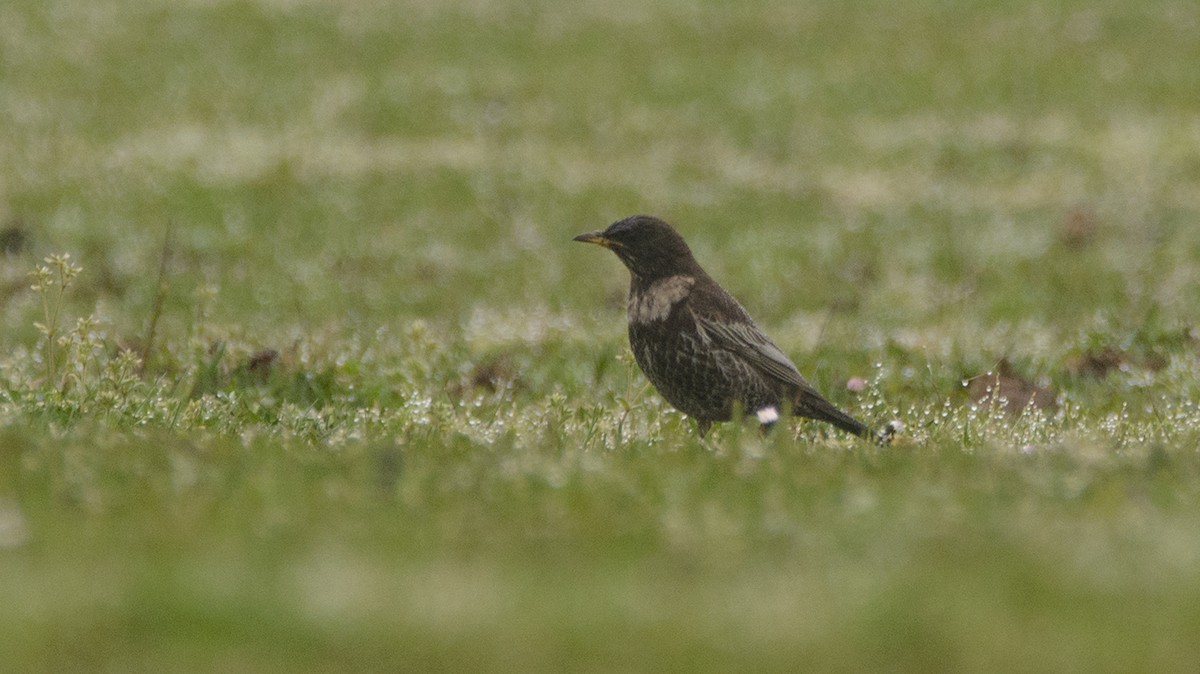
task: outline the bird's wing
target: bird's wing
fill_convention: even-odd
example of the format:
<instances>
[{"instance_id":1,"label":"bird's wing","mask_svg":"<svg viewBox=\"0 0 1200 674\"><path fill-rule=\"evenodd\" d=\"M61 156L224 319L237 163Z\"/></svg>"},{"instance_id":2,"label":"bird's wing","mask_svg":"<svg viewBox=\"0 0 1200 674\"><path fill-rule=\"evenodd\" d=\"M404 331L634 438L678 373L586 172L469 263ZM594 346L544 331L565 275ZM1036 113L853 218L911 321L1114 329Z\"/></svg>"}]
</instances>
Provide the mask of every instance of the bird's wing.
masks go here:
<instances>
[{"instance_id":1,"label":"bird's wing","mask_svg":"<svg viewBox=\"0 0 1200 674\"><path fill-rule=\"evenodd\" d=\"M806 381L787 356L751 322L722 322L696 315L696 324L703 338L711 341L715 346L734 353L760 372L784 384L795 387L794 413L829 422L843 429L860 436L883 437L874 434L861 422L839 409L827 400Z\"/></svg>"},{"instance_id":2,"label":"bird's wing","mask_svg":"<svg viewBox=\"0 0 1200 674\"><path fill-rule=\"evenodd\" d=\"M781 382L803 389L811 389L811 385L804 379L790 359L759 329L753 323L717 321L705 316L696 316L696 322L701 334L706 336L717 346L734 353L764 374Z\"/></svg>"}]
</instances>

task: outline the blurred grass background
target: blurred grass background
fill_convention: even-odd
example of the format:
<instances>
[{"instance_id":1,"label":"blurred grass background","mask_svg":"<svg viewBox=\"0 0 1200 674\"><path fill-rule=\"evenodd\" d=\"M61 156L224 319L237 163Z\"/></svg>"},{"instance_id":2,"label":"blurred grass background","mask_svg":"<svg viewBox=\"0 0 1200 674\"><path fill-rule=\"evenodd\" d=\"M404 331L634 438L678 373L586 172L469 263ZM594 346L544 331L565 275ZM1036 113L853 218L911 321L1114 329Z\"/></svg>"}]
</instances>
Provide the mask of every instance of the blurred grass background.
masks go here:
<instances>
[{"instance_id":1,"label":"blurred grass background","mask_svg":"<svg viewBox=\"0 0 1200 674\"><path fill-rule=\"evenodd\" d=\"M1190 2L684 2L401 2L12 0L0 7L0 341L0 664L14 671L163 671L488 670L1193 671L1200 654L1199 458L1200 336L1200 9ZM902 418L910 435L898 448L877 451L804 423L768 439L728 426L707 447L647 389L626 355L622 303L627 277L616 261L569 238L638 211L664 216L681 229L708 270L735 294L823 391L873 423ZM77 330L61 371L48 375L42 304L26 274L60 251L84 268L63 299L64 330L91 314L99 327ZM1004 360L1009 397L1045 390L1056 403L1017 416L966 385Z\"/></svg>"}]
</instances>

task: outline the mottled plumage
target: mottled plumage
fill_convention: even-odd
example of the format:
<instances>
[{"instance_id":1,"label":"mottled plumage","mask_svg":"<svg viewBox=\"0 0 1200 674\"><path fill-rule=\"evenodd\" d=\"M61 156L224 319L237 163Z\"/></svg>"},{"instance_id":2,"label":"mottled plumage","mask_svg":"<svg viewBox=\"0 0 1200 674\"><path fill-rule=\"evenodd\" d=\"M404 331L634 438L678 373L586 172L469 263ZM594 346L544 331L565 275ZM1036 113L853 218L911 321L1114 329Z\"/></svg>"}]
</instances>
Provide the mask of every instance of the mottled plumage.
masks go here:
<instances>
[{"instance_id":1,"label":"mottled plumage","mask_svg":"<svg viewBox=\"0 0 1200 674\"><path fill-rule=\"evenodd\" d=\"M790 409L793 414L823 421L860 436L873 437L873 433L863 424L830 403L805 380L787 356L756 325L744 308L700 267L682 237L667 223L651 216L637 215L612 223L606 230L578 235L574 240L602 245L615 253L632 274L628 303L628 329L631 348L642 371L667 401L696 420L702 436L714 422L731 420L735 410L755 415L764 423L773 423L781 411Z\"/></svg>"}]
</instances>

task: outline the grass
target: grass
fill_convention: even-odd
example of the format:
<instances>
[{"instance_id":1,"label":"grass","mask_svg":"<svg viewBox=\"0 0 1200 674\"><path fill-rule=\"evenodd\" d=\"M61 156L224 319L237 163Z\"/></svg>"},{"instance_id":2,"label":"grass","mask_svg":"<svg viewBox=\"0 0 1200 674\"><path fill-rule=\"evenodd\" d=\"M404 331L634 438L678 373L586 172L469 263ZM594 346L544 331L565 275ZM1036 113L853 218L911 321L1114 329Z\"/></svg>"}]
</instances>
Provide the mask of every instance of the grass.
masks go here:
<instances>
[{"instance_id":1,"label":"grass","mask_svg":"<svg viewBox=\"0 0 1200 674\"><path fill-rule=\"evenodd\" d=\"M1200 331L1200 117L1200 13L1188 2L819 3L546 3L15 1L0 8L0 344L0 669L16 671L1194 671L1200 622ZM665 215L683 230L704 266L736 294L821 391L873 424L899 418L907 428L897 445L878 449L802 421L772 436L726 424L706 443L644 383L623 341L624 272L611 256L569 240L634 211Z\"/></svg>"}]
</instances>

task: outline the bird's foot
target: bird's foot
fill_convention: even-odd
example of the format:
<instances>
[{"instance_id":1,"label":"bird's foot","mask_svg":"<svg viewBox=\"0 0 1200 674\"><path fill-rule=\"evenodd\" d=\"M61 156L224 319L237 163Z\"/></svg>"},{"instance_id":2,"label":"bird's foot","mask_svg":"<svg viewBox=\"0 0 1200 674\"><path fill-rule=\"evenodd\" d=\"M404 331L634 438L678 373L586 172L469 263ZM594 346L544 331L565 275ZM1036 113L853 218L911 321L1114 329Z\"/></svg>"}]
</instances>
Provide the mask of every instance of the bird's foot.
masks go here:
<instances>
[{"instance_id":1,"label":"bird's foot","mask_svg":"<svg viewBox=\"0 0 1200 674\"><path fill-rule=\"evenodd\" d=\"M904 423L898 420L894 420L887 423L882 430L875 434L876 445L884 446L888 446L892 444L895 439L897 433L902 432L905 427Z\"/></svg>"}]
</instances>

